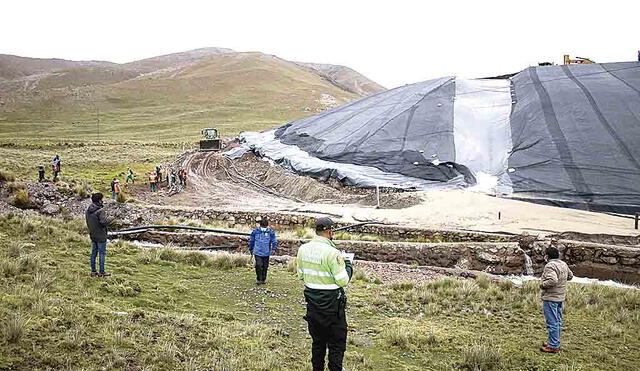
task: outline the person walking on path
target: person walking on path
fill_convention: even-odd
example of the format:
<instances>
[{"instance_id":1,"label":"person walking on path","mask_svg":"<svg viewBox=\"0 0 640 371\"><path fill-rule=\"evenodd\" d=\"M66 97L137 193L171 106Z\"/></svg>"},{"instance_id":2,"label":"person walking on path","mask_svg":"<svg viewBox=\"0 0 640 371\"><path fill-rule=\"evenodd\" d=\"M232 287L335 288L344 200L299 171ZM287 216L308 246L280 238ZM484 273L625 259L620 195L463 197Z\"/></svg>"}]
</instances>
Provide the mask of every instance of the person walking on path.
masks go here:
<instances>
[{"instance_id":1,"label":"person walking on path","mask_svg":"<svg viewBox=\"0 0 640 371\"><path fill-rule=\"evenodd\" d=\"M113 185L114 191L114 195L113 199L116 200L118 199L118 195L120 194L122 190L118 179L116 177L114 180L114 187Z\"/></svg>"},{"instance_id":2,"label":"person walking on path","mask_svg":"<svg viewBox=\"0 0 640 371\"><path fill-rule=\"evenodd\" d=\"M251 233L248 247L251 254L254 255L255 261L256 283L258 285L265 284L267 279L267 272L269 265L269 261L271 253L277 251L277 240L275 231L268 227L268 219L262 219L259 224L259 227L255 228Z\"/></svg>"},{"instance_id":3,"label":"person walking on path","mask_svg":"<svg viewBox=\"0 0 640 371\"><path fill-rule=\"evenodd\" d=\"M347 331L346 310L346 295L344 289L351 279L353 272L351 260L345 260L332 240L333 234L332 229L333 223L331 219L323 217L317 219L315 226L317 236L311 241L302 245L298 251L296 261L297 274L305 284L304 295L307 305L307 310L304 318L308 323L308 330L312 338L312 353L311 362L314 371L324 370L326 352L328 347L328 363L330 371L342 371L343 358L346 347Z\"/></svg>"},{"instance_id":4,"label":"person walking on path","mask_svg":"<svg viewBox=\"0 0 640 371\"><path fill-rule=\"evenodd\" d=\"M132 169L130 168L128 168L127 171L127 176L125 182L128 184L130 180L134 185L135 183L135 175Z\"/></svg>"},{"instance_id":5,"label":"person walking on path","mask_svg":"<svg viewBox=\"0 0 640 371\"><path fill-rule=\"evenodd\" d=\"M110 185L111 189L112 199L115 200L116 198L116 182L118 181L116 177L115 176L112 180Z\"/></svg>"},{"instance_id":6,"label":"person walking on path","mask_svg":"<svg viewBox=\"0 0 640 371\"><path fill-rule=\"evenodd\" d=\"M542 345L541 351L548 353L558 353L560 350L560 338L562 327L563 304L566 299L567 282L573 278L573 274L565 262L560 259L559 249L551 247L546 250L545 259L548 261L544 268L540 282L541 296L548 335L548 341Z\"/></svg>"},{"instance_id":7,"label":"person walking on path","mask_svg":"<svg viewBox=\"0 0 640 371\"><path fill-rule=\"evenodd\" d=\"M105 271L105 261L107 245L107 220L102 201L104 196L100 193L96 193L91 196L92 203L88 208L86 212L85 217L91 240L92 249L90 261L91 267L91 276L106 277L112 275ZM99 271L96 271L96 257L99 256Z\"/></svg>"},{"instance_id":8,"label":"person walking on path","mask_svg":"<svg viewBox=\"0 0 640 371\"><path fill-rule=\"evenodd\" d=\"M38 176L39 182L44 182L45 180L45 170L44 166L39 166L38 169Z\"/></svg>"},{"instance_id":9,"label":"person walking on path","mask_svg":"<svg viewBox=\"0 0 640 371\"><path fill-rule=\"evenodd\" d=\"M61 162L60 158L58 154L56 154L53 159L52 162L53 182L57 182L59 173L60 173L61 169Z\"/></svg>"},{"instance_id":10,"label":"person walking on path","mask_svg":"<svg viewBox=\"0 0 640 371\"><path fill-rule=\"evenodd\" d=\"M156 185L157 180L157 176L155 171L153 171L149 173L149 180L150 188L152 192L156 192L157 190L157 183Z\"/></svg>"}]
</instances>

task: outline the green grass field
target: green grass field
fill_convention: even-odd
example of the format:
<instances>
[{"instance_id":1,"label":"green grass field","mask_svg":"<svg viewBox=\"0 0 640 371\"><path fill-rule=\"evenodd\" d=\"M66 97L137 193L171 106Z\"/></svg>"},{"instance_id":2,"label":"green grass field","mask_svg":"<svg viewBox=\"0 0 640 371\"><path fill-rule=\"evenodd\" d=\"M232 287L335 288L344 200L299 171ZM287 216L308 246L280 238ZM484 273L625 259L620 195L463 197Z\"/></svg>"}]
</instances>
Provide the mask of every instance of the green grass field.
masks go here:
<instances>
[{"instance_id":1,"label":"green grass field","mask_svg":"<svg viewBox=\"0 0 640 371\"><path fill-rule=\"evenodd\" d=\"M248 258L176 252L162 249L148 250L123 242L110 243L106 268L115 274L107 279L89 278L89 243L82 220L63 222L52 218L3 215L0 221L0 369L108 369L151 370L181 369L196 370L309 370L310 343L303 318L302 285L287 267L275 265L271 268L268 286L256 287ZM349 370L615 370L632 370L640 363L640 291L570 284L561 355L540 354L538 347L545 338L544 322L535 281L518 288L508 283L494 284L482 277L476 281L446 278L419 285L411 283L375 284L370 273L359 271L356 280L348 289L349 305L347 314L350 326L345 368Z\"/></svg>"}]
</instances>

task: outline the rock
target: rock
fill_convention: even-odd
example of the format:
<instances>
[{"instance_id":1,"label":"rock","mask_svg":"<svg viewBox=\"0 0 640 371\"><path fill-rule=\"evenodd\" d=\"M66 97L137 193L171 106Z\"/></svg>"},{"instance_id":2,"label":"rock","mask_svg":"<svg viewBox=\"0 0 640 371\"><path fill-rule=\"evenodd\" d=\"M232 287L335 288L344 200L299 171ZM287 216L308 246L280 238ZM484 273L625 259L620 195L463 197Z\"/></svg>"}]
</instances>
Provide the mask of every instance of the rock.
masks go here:
<instances>
[{"instance_id":1,"label":"rock","mask_svg":"<svg viewBox=\"0 0 640 371\"><path fill-rule=\"evenodd\" d=\"M47 203L39 210L43 213L49 215L55 215L59 214L61 210L60 208L61 207L56 204L51 203Z\"/></svg>"},{"instance_id":2,"label":"rock","mask_svg":"<svg viewBox=\"0 0 640 371\"><path fill-rule=\"evenodd\" d=\"M618 260L618 258L613 256L602 256L601 259L604 262L608 264L617 264Z\"/></svg>"},{"instance_id":3,"label":"rock","mask_svg":"<svg viewBox=\"0 0 640 371\"><path fill-rule=\"evenodd\" d=\"M500 257L483 251L479 251L476 255L477 259L483 262L491 264L496 264L501 262L501 258Z\"/></svg>"},{"instance_id":4,"label":"rock","mask_svg":"<svg viewBox=\"0 0 640 371\"><path fill-rule=\"evenodd\" d=\"M639 263L639 259L633 258L623 258L625 257L621 258L621 263L624 265L635 265Z\"/></svg>"}]
</instances>

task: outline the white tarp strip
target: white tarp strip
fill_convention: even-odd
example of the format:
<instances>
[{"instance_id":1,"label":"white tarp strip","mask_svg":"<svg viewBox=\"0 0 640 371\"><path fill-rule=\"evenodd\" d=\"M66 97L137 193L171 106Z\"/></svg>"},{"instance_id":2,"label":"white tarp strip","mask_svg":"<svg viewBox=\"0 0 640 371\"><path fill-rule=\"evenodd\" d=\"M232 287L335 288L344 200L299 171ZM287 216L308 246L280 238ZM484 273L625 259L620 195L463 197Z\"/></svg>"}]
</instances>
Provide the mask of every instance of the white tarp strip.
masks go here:
<instances>
[{"instance_id":1,"label":"white tarp strip","mask_svg":"<svg viewBox=\"0 0 640 371\"><path fill-rule=\"evenodd\" d=\"M510 121L510 117L512 101L509 80L496 80L478 79L474 80L456 79L456 90L453 119L455 154L455 162L469 168L476 176L479 182L483 179L492 178L498 180L494 190L503 193L511 193L511 185L507 173L509 152L512 148Z\"/></svg>"},{"instance_id":2,"label":"white tarp strip","mask_svg":"<svg viewBox=\"0 0 640 371\"><path fill-rule=\"evenodd\" d=\"M304 174L313 173L319 173L324 170L333 171L333 176L340 180L347 178L354 185L361 187L383 187L407 189L429 190L459 188L463 181L461 176L446 183L410 177L400 174L385 172L373 167L325 161L310 155L296 146L284 144L274 137L275 130L264 132L242 132L239 137L244 140L242 146L225 153L229 158L237 158L249 150L255 150L263 156L295 172Z\"/></svg>"}]
</instances>

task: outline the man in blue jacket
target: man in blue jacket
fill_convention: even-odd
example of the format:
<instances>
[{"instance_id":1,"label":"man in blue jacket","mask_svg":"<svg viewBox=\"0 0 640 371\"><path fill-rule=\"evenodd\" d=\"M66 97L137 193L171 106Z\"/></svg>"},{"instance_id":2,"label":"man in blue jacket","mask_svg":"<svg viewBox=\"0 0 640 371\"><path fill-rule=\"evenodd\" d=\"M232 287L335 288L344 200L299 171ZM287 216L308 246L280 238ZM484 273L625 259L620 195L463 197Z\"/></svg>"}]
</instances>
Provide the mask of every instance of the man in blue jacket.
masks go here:
<instances>
[{"instance_id":1,"label":"man in blue jacket","mask_svg":"<svg viewBox=\"0 0 640 371\"><path fill-rule=\"evenodd\" d=\"M252 231L249 242L249 251L255 257L256 285L266 284L270 253L277 251L277 241L275 231L268 227L268 220L262 219L259 224L260 226Z\"/></svg>"}]
</instances>

